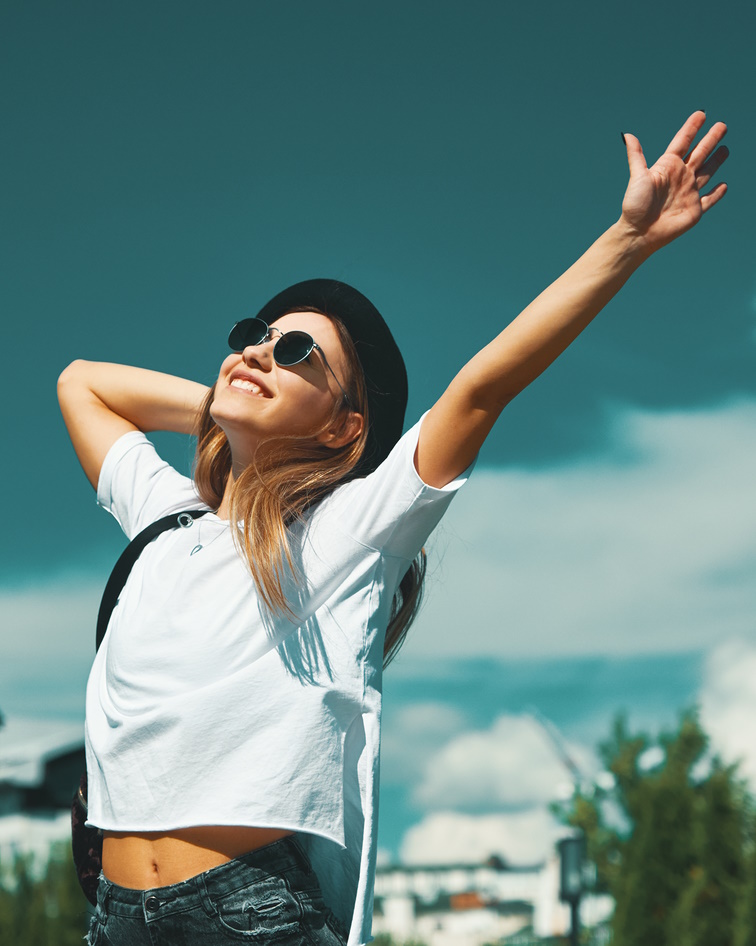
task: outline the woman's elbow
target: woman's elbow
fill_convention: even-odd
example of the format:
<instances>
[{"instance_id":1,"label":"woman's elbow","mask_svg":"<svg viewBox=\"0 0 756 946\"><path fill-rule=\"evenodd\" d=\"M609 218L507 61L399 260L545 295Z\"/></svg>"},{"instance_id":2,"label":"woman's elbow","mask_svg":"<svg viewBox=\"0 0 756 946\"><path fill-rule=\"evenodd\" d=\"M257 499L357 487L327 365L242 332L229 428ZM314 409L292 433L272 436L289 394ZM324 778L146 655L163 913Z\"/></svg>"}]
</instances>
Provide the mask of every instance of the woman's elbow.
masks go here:
<instances>
[{"instance_id":1,"label":"woman's elbow","mask_svg":"<svg viewBox=\"0 0 756 946\"><path fill-rule=\"evenodd\" d=\"M470 371L467 367L459 373L450 386L454 391L459 401L465 405L468 410L472 412L498 415L514 398L519 393L519 389L514 379L498 374L494 376L480 372Z\"/></svg>"},{"instance_id":2,"label":"woman's elbow","mask_svg":"<svg viewBox=\"0 0 756 946\"><path fill-rule=\"evenodd\" d=\"M69 364L60 374L57 381L57 394L59 402L62 401L76 392L88 387L86 379L89 362L82 359L76 359Z\"/></svg>"}]
</instances>

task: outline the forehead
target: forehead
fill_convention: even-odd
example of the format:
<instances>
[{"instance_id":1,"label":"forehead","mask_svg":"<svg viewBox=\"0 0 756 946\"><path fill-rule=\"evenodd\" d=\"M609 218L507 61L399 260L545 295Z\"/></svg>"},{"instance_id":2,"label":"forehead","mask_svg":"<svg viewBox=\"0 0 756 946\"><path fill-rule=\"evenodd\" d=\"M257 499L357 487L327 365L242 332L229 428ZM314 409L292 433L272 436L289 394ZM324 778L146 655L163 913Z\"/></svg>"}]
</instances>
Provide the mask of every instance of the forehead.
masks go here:
<instances>
[{"instance_id":1,"label":"forehead","mask_svg":"<svg viewBox=\"0 0 756 946\"><path fill-rule=\"evenodd\" d=\"M318 312L310 311L298 311L283 314L270 322L270 324L287 331L294 330L300 330L311 331L320 327L334 329L330 319Z\"/></svg>"}]
</instances>

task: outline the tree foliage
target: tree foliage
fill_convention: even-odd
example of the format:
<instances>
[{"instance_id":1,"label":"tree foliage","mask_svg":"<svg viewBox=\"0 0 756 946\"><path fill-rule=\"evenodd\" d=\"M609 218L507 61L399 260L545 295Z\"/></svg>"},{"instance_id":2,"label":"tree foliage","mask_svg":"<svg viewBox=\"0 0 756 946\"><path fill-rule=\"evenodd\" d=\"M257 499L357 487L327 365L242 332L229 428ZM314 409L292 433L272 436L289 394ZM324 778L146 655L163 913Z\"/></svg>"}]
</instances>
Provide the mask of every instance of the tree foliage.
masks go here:
<instances>
[{"instance_id":1,"label":"tree foliage","mask_svg":"<svg viewBox=\"0 0 756 946\"><path fill-rule=\"evenodd\" d=\"M0 943L16 946L80 946L90 923L88 905L80 889L68 849L55 850L43 871L38 870L29 857L17 857L12 865L0 865Z\"/></svg>"},{"instance_id":2,"label":"tree foliage","mask_svg":"<svg viewBox=\"0 0 756 946\"><path fill-rule=\"evenodd\" d=\"M756 853L754 849L753 802L735 768L708 754L708 740L694 712L683 714L677 731L653 742L644 734L630 734L623 718L617 718L610 739L599 748L603 763L613 777L614 788L580 788L561 816L586 834L589 858L596 864L599 887L614 896L615 908L612 924L614 946L756 946Z\"/></svg>"}]
</instances>

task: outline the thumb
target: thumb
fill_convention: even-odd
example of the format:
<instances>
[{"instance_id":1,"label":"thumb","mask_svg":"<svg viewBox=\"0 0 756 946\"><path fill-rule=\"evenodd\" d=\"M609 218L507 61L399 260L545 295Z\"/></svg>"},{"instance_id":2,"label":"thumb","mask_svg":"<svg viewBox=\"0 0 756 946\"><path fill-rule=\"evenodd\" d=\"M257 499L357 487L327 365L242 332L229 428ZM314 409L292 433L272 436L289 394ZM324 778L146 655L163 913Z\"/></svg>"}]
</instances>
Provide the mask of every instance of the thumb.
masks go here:
<instances>
[{"instance_id":1,"label":"thumb","mask_svg":"<svg viewBox=\"0 0 756 946\"><path fill-rule=\"evenodd\" d=\"M640 142L634 135L628 133L623 135L623 140L626 147L629 169L631 178L647 170L647 165Z\"/></svg>"}]
</instances>

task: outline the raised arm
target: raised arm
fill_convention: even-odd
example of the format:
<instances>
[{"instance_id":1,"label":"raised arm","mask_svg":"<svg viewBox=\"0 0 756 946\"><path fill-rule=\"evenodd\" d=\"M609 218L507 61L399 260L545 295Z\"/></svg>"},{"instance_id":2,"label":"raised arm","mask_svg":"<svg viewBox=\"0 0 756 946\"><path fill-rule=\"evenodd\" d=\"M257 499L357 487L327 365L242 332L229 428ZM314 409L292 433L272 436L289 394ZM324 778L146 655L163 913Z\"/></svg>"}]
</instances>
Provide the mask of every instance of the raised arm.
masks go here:
<instances>
[{"instance_id":1,"label":"raised arm","mask_svg":"<svg viewBox=\"0 0 756 946\"><path fill-rule=\"evenodd\" d=\"M188 434L193 432L200 406L208 389L202 384L158 372L123 365L82 361L75 361L62 372L58 381L58 396L61 409L74 449L88 479L96 490L103 461L112 444L124 433L134 430L165 430Z\"/></svg>"},{"instance_id":2,"label":"raised arm","mask_svg":"<svg viewBox=\"0 0 756 946\"><path fill-rule=\"evenodd\" d=\"M705 114L699 110L688 119L658 161L648 169L639 140L630 134L625 136L630 175L620 218L572 266L533 301L497 337L466 364L428 414L421 429L416 458L417 471L426 483L441 487L456 477L471 463L504 407L560 355L626 282L630 275L654 252L692 227L727 192L724 182L702 195L702 191L729 154L720 143L726 132L726 125L717 122L694 148L692 143L705 123Z\"/></svg>"}]
</instances>

